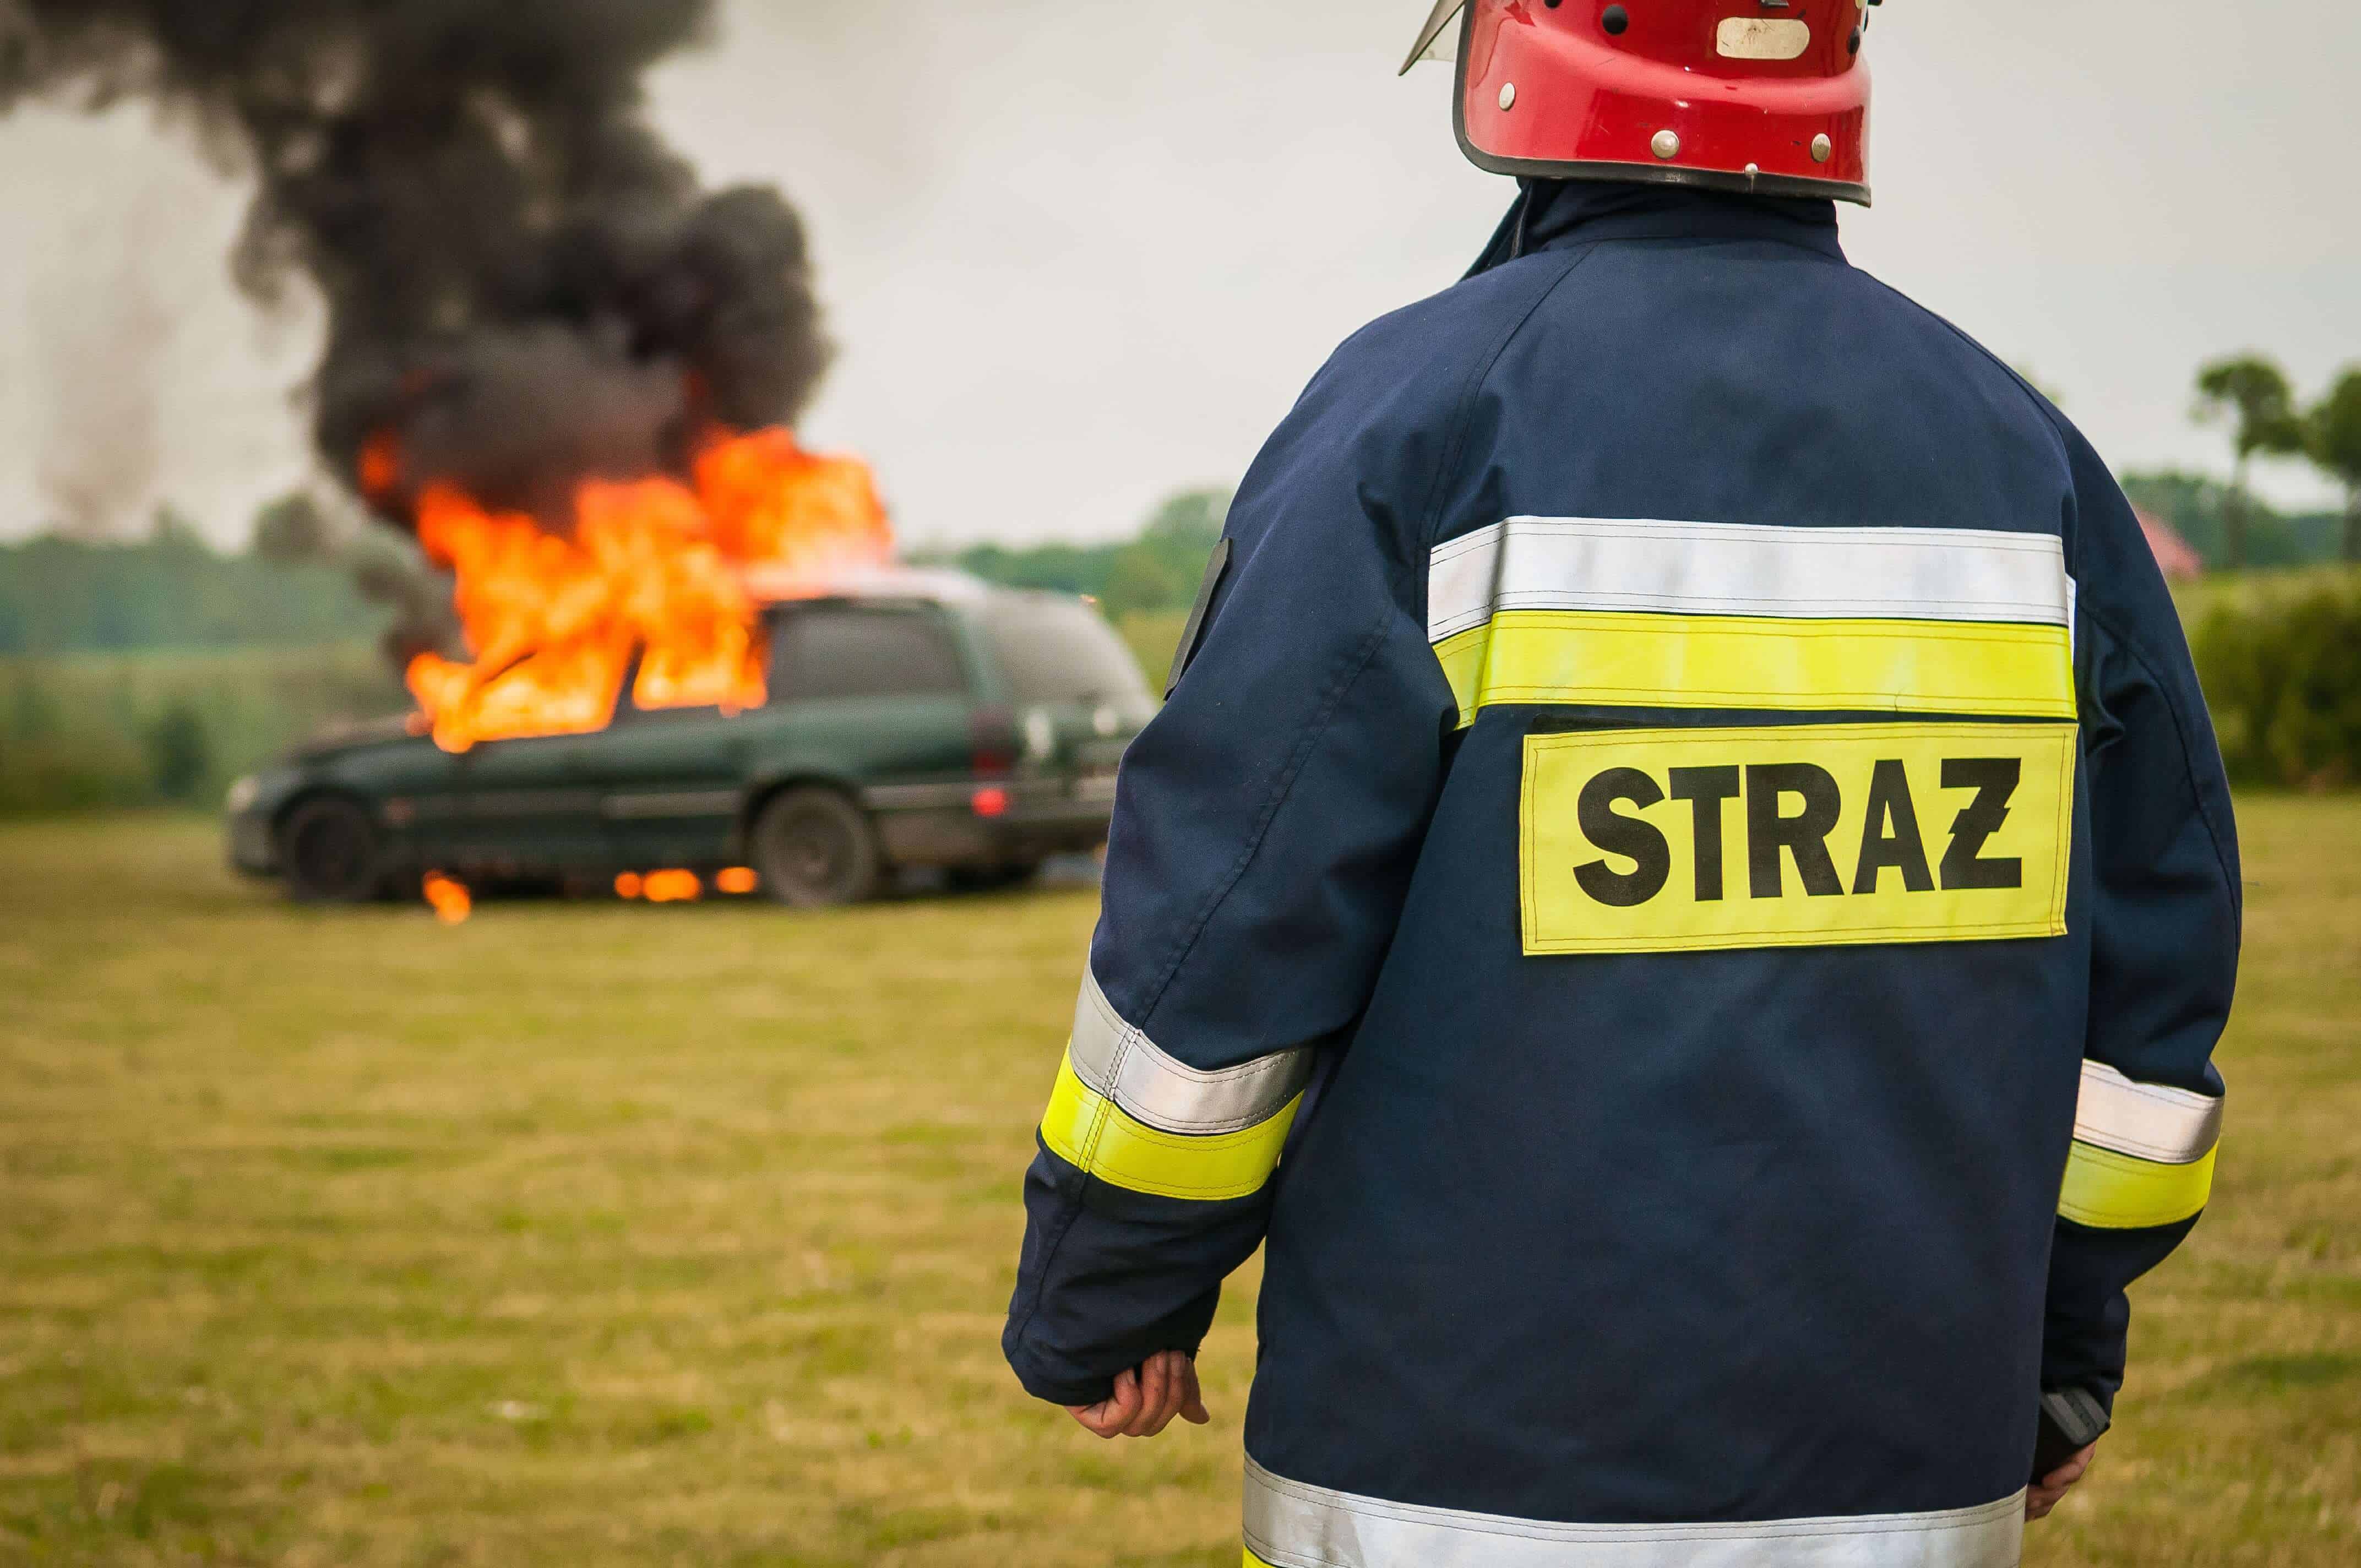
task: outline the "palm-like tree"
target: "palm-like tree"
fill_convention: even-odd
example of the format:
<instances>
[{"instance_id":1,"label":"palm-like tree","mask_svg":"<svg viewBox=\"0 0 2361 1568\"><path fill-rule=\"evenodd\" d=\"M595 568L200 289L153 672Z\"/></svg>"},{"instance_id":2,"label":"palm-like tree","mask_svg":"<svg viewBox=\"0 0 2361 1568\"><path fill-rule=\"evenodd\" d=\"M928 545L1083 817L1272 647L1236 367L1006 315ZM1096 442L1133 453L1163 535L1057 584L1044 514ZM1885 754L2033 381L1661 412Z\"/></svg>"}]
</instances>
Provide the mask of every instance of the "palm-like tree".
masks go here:
<instances>
[{"instance_id":1,"label":"palm-like tree","mask_svg":"<svg viewBox=\"0 0 2361 1568\"><path fill-rule=\"evenodd\" d=\"M2361 364L2345 368L2336 382L2305 417L2306 449L2313 461L2345 486L2346 500L2341 554L2346 562L2361 562Z\"/></svg>"},{"instance_id":2,"label":"palm-like tree","mask_svg":"<svg viewBox=\"0 0 2361 1568\"><path fill-rule=\"evenodd\" d=\"M2248 501L2247 481L2251 458L2257 453L2294 453L2305 449L2305 432L2288 378L2276 363L2261 356L2249 354L2213 361L2201 367L2197 379L2197 417L2202 423L2230 417L2235 462L2225 517L2225 563L2234 567L2246 564Z\"/></svg>"}]
</instances>

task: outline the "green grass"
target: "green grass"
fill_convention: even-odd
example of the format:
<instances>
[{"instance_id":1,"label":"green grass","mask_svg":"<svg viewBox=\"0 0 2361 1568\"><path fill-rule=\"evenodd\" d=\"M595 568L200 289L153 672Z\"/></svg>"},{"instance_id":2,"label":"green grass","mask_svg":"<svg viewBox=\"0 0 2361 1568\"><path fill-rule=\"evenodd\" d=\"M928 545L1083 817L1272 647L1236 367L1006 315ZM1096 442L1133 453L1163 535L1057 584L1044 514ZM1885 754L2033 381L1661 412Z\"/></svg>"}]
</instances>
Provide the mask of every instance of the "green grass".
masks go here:
<instances>
[{"instance_id":1,"label":"green grass","mask_svg":"<svg viewBox=\"0 0 2361 1568\"><path fill-rule=\"evenodd\" d=\"M0 828L0 1563L1088 1565L1234 1565L1240 1414L1251 1364L1251 1269L1231 1292L1204 1362L1218 1422L1144 1444L1100 1445L1014 1388L995 1343L1021 1223L1017 1193L1095 907L1088 892L1039 890L799 917L755 905L491 905L455 929L413 908L300 911L223 874L210 825L172 817L95 817ZM2240 1014L2224 1057L2234 1096L2216 1209L2184 1252L2137 1290L2134 1379L2091 1482L2032 1538L2035 1564L2345 1564L2361 1559L2361 800L2276 798L2247 803L2251 943Z\"/></svg>"}]
</instances>

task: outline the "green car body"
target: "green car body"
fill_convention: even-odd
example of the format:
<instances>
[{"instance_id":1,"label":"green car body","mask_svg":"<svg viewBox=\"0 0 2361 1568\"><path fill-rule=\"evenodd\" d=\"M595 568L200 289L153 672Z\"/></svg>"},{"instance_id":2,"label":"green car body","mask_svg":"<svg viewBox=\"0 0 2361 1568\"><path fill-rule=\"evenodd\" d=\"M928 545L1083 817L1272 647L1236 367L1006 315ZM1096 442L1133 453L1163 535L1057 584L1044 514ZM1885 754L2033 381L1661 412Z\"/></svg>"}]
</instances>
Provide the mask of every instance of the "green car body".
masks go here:
<instances>
[{"instance_id":1,"label":"green car body","mask_svg":"<svg viewBox=\"0 0 2361 1568\"><path fill-rule=\"evenodd\" d=\"M955 573L879 573L839 594L769 609L770 698L761 708L634 710L627 696L604 730L491 740L453 754L395 720L318 742L232 787L228 856L241 872L284 878L297 896L337 901L414 889L429 870L480 883L544 881L592 886L625 872L753 866L773 895L798 905L841 903L865 896L898 868L938 867L979 883L1020 878L1052 855L1102 845L1111 816L1115 772L1125 746L1155 709L1135 660L1093 608L1069 596L997 589Z\"/></svg>"}]
</instances>

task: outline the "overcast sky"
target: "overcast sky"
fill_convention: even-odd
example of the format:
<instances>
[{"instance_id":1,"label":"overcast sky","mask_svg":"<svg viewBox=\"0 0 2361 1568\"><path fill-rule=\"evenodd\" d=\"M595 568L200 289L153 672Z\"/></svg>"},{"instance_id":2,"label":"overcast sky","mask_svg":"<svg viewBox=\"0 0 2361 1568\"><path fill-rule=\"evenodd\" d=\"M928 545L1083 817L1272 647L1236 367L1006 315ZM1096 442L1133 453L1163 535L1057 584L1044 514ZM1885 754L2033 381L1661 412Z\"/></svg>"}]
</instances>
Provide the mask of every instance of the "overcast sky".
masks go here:
<instances>
[{"instance_id":1,"label":"overcast sky","mask_svg":"<svg viewBox=\"0 0 2361 1568\"><path fill-rule=\"evenodd\" d=\"M1009 0L883 7L731 0L715 47L668 64L652 83L654 116L712 181L776 182L809 219L840 360L806 428L813 442L870 455L911 541L1126 533L1173 487L1232 480L1332 346L1368 317L1448 284L1484 240L1510 188L1464 165L1449 135L1447 67L1392 76L1426 0L1197 0L1184 7ZM1845 211L1852 258L1956 321L2053 389L2116 466L2227 466L2221 435L2189 423L2189 383L2200 358L2248 346L2279 356L2307 394L2361 353L2361 208L2353 174L2361 8L2346 0L2281 0L2261 10L2198 0L1898 0L1875 14L1874 212ZM224 267L244 194L142 108L90 119L31 109L0 123L0 534L22 533L56 512L43 488L103 481L175 501L225 543L243 539L253 506L309 471L296 391L316 344L317 313L300 298L267 315L234 291ZM2290 465L2266 480L2283 502L2326 504L2319 484ZM131 343L146 370L107 374Z\"/></svg>"}]
</instances>

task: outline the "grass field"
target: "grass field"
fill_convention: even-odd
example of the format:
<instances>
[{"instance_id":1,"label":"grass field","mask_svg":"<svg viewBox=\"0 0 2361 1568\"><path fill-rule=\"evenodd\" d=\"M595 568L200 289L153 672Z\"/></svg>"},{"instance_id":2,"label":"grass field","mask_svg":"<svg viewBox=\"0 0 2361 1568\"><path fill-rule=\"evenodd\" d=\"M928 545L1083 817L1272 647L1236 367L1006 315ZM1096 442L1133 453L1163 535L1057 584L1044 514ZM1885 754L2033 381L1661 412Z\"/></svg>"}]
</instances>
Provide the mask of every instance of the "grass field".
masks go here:
<instances>
[{"instance_id":1,"label":"grass field","mask_svg":"<svg viewBox=\"0 0 2361 1568\"><path fill-rule=\"evenodd\" d=\"M1104 1447L1015 1390L995 1346L1020 1224L1016 1196L1094 911L1090 892L1048 889L797 917L753 905L492 905L453 929L413 909L297 911L219 872L211 826L179 818L93 817L0 829L0 1563L1234 1565L1240 1410L1250 1369L1252 1269L1232 1289L1204 1362L1216 1426ZM2215 1209L2187 1250L2137 1290L2134 1380L2091 1482L2032 1537L2035 1564L2353 1564L2361 1548L2361 801L2288 798L2248 802L2249 951L2241 1011L2224 1056L2234 1095Z\"/></svg>"}]
</instances>

